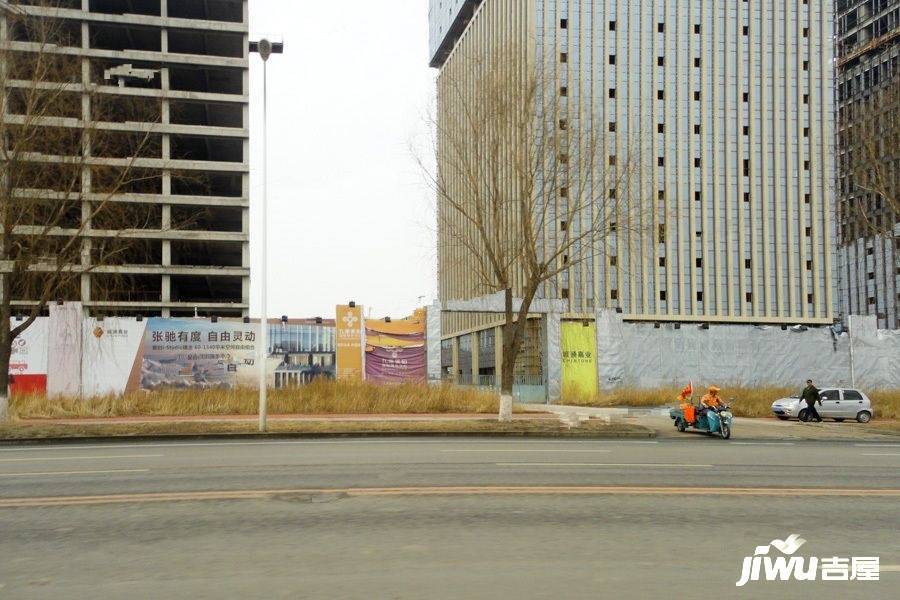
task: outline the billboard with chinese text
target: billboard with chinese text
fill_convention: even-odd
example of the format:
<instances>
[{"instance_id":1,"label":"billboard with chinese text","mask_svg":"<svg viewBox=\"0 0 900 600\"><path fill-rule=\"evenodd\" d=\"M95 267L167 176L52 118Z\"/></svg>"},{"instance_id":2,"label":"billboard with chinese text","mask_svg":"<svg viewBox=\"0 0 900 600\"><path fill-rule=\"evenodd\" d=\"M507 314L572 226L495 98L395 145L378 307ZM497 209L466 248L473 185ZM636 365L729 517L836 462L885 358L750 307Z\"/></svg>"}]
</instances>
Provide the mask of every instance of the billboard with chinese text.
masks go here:
<instances>
[{"instance_id":1,"label":"billboard with chinese text","mask_svg":"<svg viewBox=\"0 0 900 600\"><path fill-rule=\"evenodd\" d=\"M140 357L141 365L140 388L146 390L165 388L231 388L256 385L258 373L256 366L257 341L259 324L239 321L222 320L215 322L203 319L173 319L151 318L147 325Z\"/></svg>"},{"instance_id":2,"label":"billboard with chinese text","mask_svg":"<svg viewBox=\"0 0 900 600\"><path fill-rule=\"evenodd\" d=\"M362 379L364 375L363 366L363 315L361 306L354 306L338 305L336 309L336 375L338 379Z\"/></svg>"}]
</instances>

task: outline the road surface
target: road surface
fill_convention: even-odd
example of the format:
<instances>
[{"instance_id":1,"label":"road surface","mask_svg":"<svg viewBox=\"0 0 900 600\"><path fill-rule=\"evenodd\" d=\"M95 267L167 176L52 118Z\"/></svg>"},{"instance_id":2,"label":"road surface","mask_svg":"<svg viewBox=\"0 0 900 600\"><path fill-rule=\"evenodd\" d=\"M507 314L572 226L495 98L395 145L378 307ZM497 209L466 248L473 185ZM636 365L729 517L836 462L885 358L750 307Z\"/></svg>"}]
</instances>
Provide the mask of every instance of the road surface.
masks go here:
<instances>
[{"instance_id":1,"label":"road surface","mask_svg":"<svg viewBox=\"0 0 900 600\"><path fill-rule=\"evenodd\" d=\"M0 598L631 598L897 598L900 588L900 443L732 442L687 435L682 438L648 441L440 439L377 439L131 443L0 448ZM808 540L795 556L816 557L879 556L882 568L879 582L754 582L736 588L744 558L760 546L793 533Z\"/></svg>"}]
</instances>

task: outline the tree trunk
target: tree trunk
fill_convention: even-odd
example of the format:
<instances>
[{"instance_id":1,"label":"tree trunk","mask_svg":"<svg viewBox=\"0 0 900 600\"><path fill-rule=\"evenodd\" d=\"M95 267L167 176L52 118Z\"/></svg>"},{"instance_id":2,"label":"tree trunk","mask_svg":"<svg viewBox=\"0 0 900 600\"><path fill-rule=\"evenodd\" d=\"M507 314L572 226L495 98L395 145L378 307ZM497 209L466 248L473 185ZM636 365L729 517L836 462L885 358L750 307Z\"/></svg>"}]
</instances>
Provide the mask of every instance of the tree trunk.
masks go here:
<instances>
[{"instance_id":1,"label":"tree trunk","mask_svg":"<svg viewBox=\"0 0 900 600\"><path fill-rule=\"evenodd\" d=\"M514 310L512 290L508 288L505 291L505 317L503 341L503 356L501 378L500 412L499 421L512 421L512 412L514 377L516 361L526 336L528 314L538 286L541 280L537 278L533 278L524 295L517 315Z\"/></svg>"},{"instance_id":2,"label":"tree trunk","mask_svg":"<svg viewBox=\"0 0 900 600\"><path fill-rule=\"evenodd\" d=\"M505 291L505 318L502 343L503 352L500 379L500 400L498 420L502 422L512 421L513 388L515 364L518 353L518 344L516 344L516 335L513 308L512 290L508 288Z\"/></svg>"}]
</instances>

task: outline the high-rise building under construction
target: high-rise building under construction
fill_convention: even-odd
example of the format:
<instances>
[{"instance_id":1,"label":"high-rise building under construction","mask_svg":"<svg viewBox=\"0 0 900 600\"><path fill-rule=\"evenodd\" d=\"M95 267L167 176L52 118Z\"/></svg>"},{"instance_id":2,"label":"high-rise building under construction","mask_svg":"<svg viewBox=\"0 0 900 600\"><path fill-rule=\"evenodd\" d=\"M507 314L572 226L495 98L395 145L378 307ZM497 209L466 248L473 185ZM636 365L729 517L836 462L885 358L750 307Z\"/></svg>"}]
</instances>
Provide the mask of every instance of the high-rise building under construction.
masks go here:
<instances>
[{"instance_id":1,"label":"high-rise building under construction","mask_svg":"<svg viewBox=\"0 0 900 600\"><path fill-rule=\"evenodd\" d=\"M84 274L64 300L80 300L89 312L100 314L183 316L190 315L243 316L249 311L249 59L248 0L61 0L42 2L12 0L0 3L4 51L26 57L42 52L75 64L74 74L60 92L77 96L78 115L52 124L76 130L87 122L106 137L148 136L141 155L102 155L86 141L84 164L94 172L133 159L133 172L127 187L120 188L111 201L130 207L129 215L140 215L127 222L74 222L72 226L84 238ZM91 246L112 238L140 241L111 263L91 266ZM24 16L51 20L66 34L49 41L30 38L27 28L8 26L11 20ZM78 198L89 204L102 194L86 169ZM32 86L9 73L4 79L5 94ZM14 297L16 305L32 305L35 298ZM37 157L44 162L65 162L67 157ZM97 103L106 107L98 123Z\"/></svg>"}]
</instances>

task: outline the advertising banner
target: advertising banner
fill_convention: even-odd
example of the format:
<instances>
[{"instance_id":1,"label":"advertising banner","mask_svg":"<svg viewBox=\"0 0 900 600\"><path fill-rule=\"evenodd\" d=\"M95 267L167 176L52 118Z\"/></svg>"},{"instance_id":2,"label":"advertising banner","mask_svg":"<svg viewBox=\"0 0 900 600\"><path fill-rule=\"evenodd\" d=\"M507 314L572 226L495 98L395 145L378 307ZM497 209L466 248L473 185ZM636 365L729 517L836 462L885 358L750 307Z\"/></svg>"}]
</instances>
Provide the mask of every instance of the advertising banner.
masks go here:
<instances>
[{"instance_id":1,"label":"advertising banner","mask_svg":"<svg viewBox=\"0 0 900 600\"><path fill-rule=\"evenodd\" d=\"M82 383L84 396L89 397L115 395L140 389L141 365L138 360L148 323L131 318L118 318L112 317L100 321L90 318L83 320Z\"/></svg>"},{"instance_id":2,"label":"advertising banner","mask_svg":"<svg viewBox=\"0 0 900 600\"><path fill-rule=\"evenodd\" d=\"M562 370L563 394L572 394L584 397L595 396L598 390L598 379L595 349L596 328L593 322L586 325L581 322L563 322L561 326Z\"/></svg>"},{"instance_id":3,"label":"advertising banner","mask_svg":"<svg viewBox=\"0 0 900 600\"><path fill-rule=\"evenodd\" d=\"M352 307L339 304L336 308L336 375L338 379L362 379L364 375L363 364L363 314L361 306Z\"/></svg>"},{"instance_id":4,"label":"advertising banner","mask_svg":"<svg viewBox=\"0 0 900 600\"><path fill-rule=\"evenodd\" d=\"M256 359L256 349L259 323L246 324L241 321L230 321L222 320L215 323L204 319L174 319L152 318L148 321L142 348L140 385L141 389L150 390L161 388L231 388L256 385L257 378Z\"/></svg>"},{"instance_id":5,"label":"advertising banner","mask_svg":"<svg viewBox=\"0 0 900 600\"><path fill-rule=\"evenodd\" d=\"M371 347L366 354L366 380L381 383L424 382L426 377L426 359L424 346L406 348L393 348Z\"/></svg>"},{"instance_id":6,"label":"advertising banner","mask_svg":"<svg viewBox=\"0 0 900 600\"><path fill-rule=\"evenodd\" d=\"M378 383L424 382L426 378L426 352L425 339L426 317L424 310L419 310L409 318L394 321L378 320L366 320L366 379Z\"/></svg>"},{"instance_id":7,"label":"advertising banner","mask_svg":"<svg viewBox=\"0 0 900 600\"><path fill-rule=\"evenodd\" d=\"M38 317L27 329L14 340L12 344L9 368L10 380L10 391L12 395L25 394L45 394L47 389L49 321L44 317ZM14 328L22 323L12 318L10 327Z\"/></svg>"}]
</instances>

